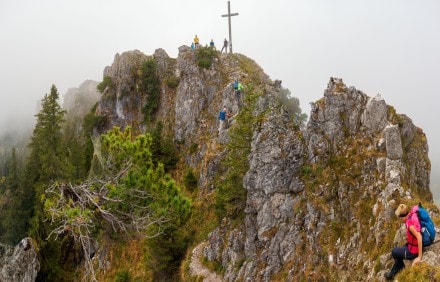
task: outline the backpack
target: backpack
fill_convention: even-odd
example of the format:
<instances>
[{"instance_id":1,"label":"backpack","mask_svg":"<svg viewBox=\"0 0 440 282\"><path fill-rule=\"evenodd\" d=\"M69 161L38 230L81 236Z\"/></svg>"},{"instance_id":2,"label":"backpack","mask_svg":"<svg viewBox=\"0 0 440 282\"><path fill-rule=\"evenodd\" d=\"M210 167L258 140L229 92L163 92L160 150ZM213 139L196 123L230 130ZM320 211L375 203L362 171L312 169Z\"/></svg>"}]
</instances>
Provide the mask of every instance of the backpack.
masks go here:
<instances>
[{"instance_id":1,"label":"backpack","mask_svg":"<svg viewBox=\"0 0 440 282\"><path fill-rule=\"evenodd\" d=\"M424 246L429 246L434 242L436 234L434 224L427 210L422 207L421 203L419 203L418 207L417 212L416 212L420 222L423 245Z\"/></svg>"},{"instance_id":2,"label":"backpack","mask_svg":"<svg viewBox=\"0 0 440 282\"><path fill-rule=\"evenodd\" d=\"M233 84L234 89L238 89L238 81L235 81Z\"/></svg>"}]
</instances>

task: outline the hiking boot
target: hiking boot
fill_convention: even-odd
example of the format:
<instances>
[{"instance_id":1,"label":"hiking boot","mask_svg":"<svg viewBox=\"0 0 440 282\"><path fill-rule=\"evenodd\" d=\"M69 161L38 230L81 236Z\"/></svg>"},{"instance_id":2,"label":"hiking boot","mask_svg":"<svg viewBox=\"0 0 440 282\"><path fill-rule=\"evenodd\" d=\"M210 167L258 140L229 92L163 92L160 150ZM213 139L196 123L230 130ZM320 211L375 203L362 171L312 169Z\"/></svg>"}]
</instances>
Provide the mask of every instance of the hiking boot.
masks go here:
<instances>
[{"instance_id":1,"label":"hiking boot","mask_svg":"<svg viewBox=\"0 0 440 282\"><path fill-rule=\"evenodd\" d=\"M393 279L395 275L394 273L390 272L386 272L384 275L387 280L393 280Z\"/></svg>"}]
</instances>

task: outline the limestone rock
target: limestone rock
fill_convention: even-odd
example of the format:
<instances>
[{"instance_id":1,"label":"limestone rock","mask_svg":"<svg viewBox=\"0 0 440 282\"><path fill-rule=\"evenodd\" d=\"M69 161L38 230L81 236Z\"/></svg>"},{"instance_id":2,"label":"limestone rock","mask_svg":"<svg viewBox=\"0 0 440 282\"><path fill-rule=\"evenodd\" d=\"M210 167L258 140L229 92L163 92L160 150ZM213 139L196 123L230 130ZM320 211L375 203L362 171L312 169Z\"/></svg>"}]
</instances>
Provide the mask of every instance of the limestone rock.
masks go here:
<instances>
[{"instance_id":1,"label":"limestone rock","mask_svg":"<svg viewBox=\"0 0 440 282\"><path fill-rule=\"evenodd\" d=\"M35 281L39 270L40 270L40 266L36 249L33 246L32 242L30 238L25 238L16 246L12 253L8 252L2 257L2 262L0 276L0 281L16 281L31 282Z\"/></svg>"}]
</instances>

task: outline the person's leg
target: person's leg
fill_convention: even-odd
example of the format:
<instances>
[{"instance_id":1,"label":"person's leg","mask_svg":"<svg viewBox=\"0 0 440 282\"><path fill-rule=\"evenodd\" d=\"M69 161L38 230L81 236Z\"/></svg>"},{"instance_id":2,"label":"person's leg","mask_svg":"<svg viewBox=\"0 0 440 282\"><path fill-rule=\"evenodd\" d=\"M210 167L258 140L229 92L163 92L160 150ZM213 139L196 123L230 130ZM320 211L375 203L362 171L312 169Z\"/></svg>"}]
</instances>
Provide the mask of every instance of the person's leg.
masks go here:
<instances>
[{"instance_id":1,"label":"person's leg","mask_svg":"<svg viewBox=\"0 0 440 282\"><path fill-rule=\"evenodd\" d=\"M392 267L391 271L386 273L385 276L387 279L391 279L399 272L405 267L404 260L405 259L414 259L415 256L411 253L408 250L407 246L403 246L405 247L397 247L393 248L392 252L392 256L394 259L394 263Z\"/></svg>"},{"instance_id":2,"label":"person's leg","mask_svg":"<svg viewBox=\"0 0 440 282\"><path fill-rule=\"evenodd\" d=\"M397 247L393 248L392 253L393 259L394 257L395 262L392 268L391 272L392 272L395 274L405 267L404 261L402 261L406 258L405 253L407 252L407 248L406 246L404 247Z\"/></svg>"}]
</instances>

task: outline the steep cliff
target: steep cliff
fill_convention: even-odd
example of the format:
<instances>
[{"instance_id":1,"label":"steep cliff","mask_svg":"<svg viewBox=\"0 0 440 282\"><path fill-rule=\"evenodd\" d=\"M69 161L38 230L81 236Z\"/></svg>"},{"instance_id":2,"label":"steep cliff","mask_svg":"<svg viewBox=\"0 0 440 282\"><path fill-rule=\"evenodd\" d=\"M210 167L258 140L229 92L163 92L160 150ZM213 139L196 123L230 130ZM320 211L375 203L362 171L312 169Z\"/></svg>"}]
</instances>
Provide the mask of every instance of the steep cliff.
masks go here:
<instances>
[{"instance_id":1,"label":"steep cliff","mask_svg":"<svg viewBox=\"0 0 440 282\"><path fill-rule=\"evenodd\" d=\"M180 151L180 161L173 175L179 183L183 183L185 171L195 171L198 189L185 191L194 199L194 214L207 218L194 219L193 224L211 228L208 236L195 235L193 245L202 248L207 264L216 265L224 281L296 281L305 278L320 280L366 281L382 277L384 271L391 263L390 248L399 241L398 224L393 216L396 205L402 201L409 203L421 201L428 205L434 217L438 217L438 209L433 205L429 184L430 165L426 135L407 116L399 114L379 96L371 97L353 87L348 87L339 79L331 77L323 98L313 103L308 124L304 129L288 108L280 81L272 81L254 61L241 54L228 55L217 52L208 53L208 66L199 51L182 46L176 59L171 58L161 48L150 57L137 50L116 55L113 64L104 70L104 81L99 85L102 95L95 113L106 121L95 131L101 133L115 126L131 126L136 134L151 130L157 121L163 121L165 134L172 137ZM212 215L219 204L214 200L229 179L227 174L236 168L231 150L246 150L244 175L237 180L242 198L233 199L234 216L227 212L217 214L225 217L214 220ZM250 131L242 141L243 146L230 146L238 136L235 130L244 124ZM245 86L244 99L238 99L231 83L238 78ZM218 112L225 107L231 114L226 126L219 128ZM110 260L105 250L97 250L100 261ZM435 252L431 252L430 263L437 265L439 260ZM231 167L223 167L228 158ZM240 115L245 111L249 114L244 118ZM152 69L153 75L145 76Z\"/></svg>"}]
</instances>

